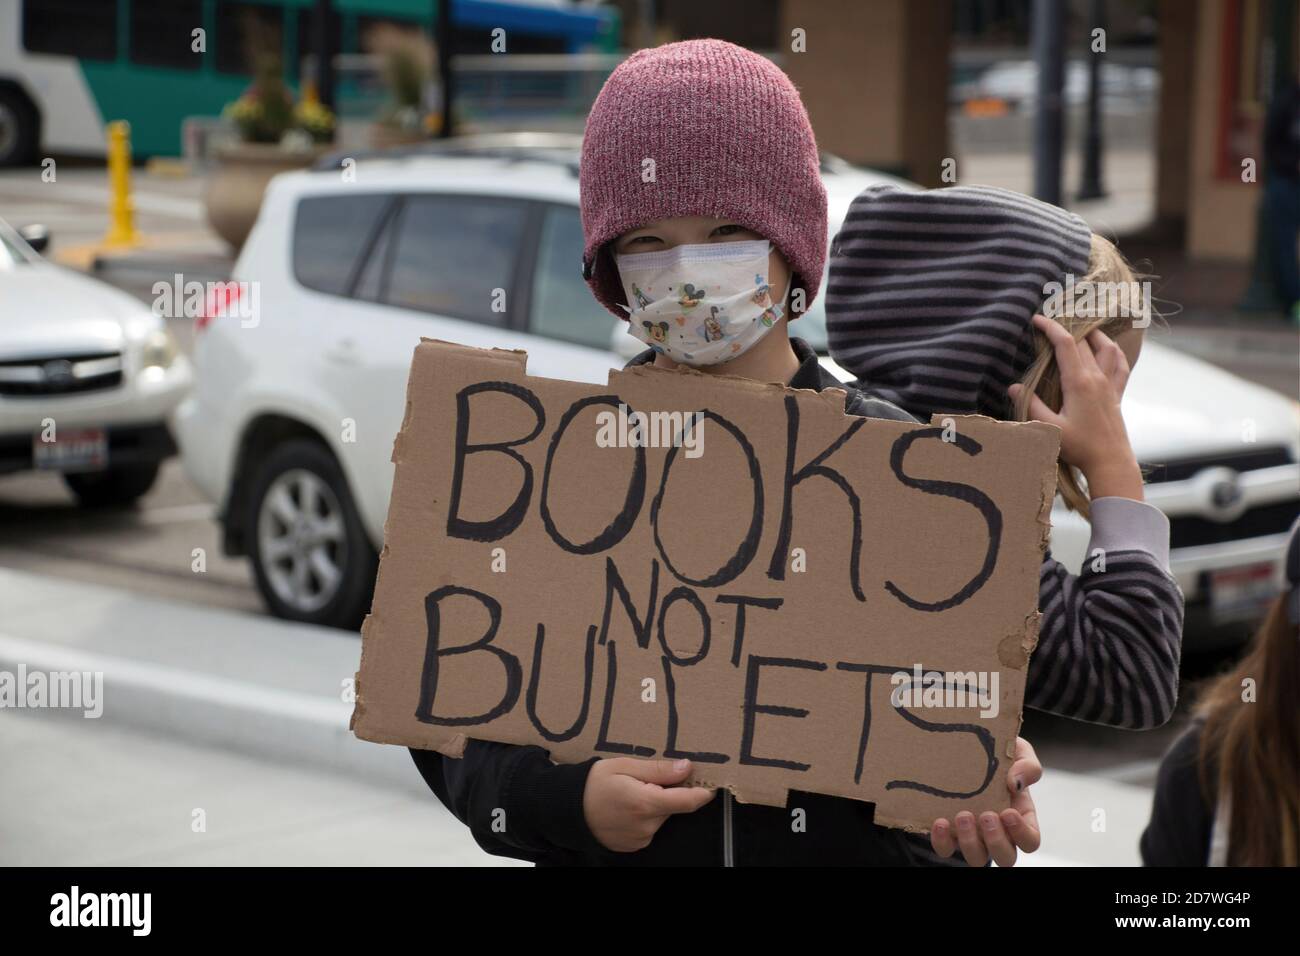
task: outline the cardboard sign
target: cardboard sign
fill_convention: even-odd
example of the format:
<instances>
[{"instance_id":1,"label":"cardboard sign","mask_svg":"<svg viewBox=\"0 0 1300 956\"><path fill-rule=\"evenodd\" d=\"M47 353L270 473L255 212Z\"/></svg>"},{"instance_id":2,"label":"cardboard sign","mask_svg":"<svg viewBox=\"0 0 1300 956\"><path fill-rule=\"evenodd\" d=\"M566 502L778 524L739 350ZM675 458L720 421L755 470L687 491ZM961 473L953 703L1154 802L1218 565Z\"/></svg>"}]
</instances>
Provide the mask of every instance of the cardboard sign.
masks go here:
<instances>
[{"instance_id":1,"label":"cardboard sign","mask_svg":"<svg viewBox=\"0 0 1300 956\"><path fill-rule=\"evenodd\" d=\"M783 806L791 789L874 802L878 823L924 830L936 817L1008 806L1005 776L1020 723L1026 663L1037 638L1039 570L1049 526L1059 434L1055 427L958 416L922 425L849 417L841 390L811 391L647 366L611 372L607 387L529 377L524 353L480 350L425 339L416 349L409 380L406 417L394 449L396 472L372 614L365 624L352 727L361 739L462 755L467 738L542 746L559 763L599 756L690 757L696 784L728 787L740 801Z\"/></svg>"}]
</instances>

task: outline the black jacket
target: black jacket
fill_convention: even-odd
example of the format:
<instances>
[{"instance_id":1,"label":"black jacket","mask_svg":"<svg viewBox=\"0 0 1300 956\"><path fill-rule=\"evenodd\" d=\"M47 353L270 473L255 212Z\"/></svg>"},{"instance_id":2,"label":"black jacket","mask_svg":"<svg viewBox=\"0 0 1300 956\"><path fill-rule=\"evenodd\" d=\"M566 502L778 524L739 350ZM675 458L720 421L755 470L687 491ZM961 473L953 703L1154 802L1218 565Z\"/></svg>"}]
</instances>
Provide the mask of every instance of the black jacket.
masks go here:
<instances>
[{"instance_id":1,"label":"black jacket","mask_svg":"<svg viewBox=\"0 0 1300 956\"><path fill-rule=\"evenodd\" d=\"M1203 722L1197 719L1170 748L1163 758L1159 768L1150 821L1140 840L1141 857L1145 866L1203 867L1207 865L1212 837L1216 803L1203 792L1199 754ZM1206 778L1212 781L1217 779L1217 772L1212 768Z\"/></svg>"},{"instance_id":2,"label":"black jacket","mask_svg":"<svg viewBox=\"0 0 1300 956\"><path fill-rule=\"evenodd\" d=\"M445 758L433 751L410 751L424 779L453 814L469 827L479 845L489 853L532 861L540 865L722 865L724 861L724 814L730 814L732 823L732 859L735 865L931 865L947 863L931 852L927 838L873 825L873 805L849 799L791 791L787 808L738 804L724 792L697 812L670 816L645 850L617 854L600 846L587 827L583 810L584 785L593 759L580 764L554 765L543 748L470 740L461 759ZM901 421L916 421L911 415L891 403L844 385L822 368L814 351L800 339L790 340L801 363L789 386L819 391L836 386L847 391L846 411L852 415ZM805 810L803 832L795 832L791 814L796 807ZM654 353L646 350L629 365L652 362ZM492 825L504 818L504 827Z\"/></svg>"}]
</instances>

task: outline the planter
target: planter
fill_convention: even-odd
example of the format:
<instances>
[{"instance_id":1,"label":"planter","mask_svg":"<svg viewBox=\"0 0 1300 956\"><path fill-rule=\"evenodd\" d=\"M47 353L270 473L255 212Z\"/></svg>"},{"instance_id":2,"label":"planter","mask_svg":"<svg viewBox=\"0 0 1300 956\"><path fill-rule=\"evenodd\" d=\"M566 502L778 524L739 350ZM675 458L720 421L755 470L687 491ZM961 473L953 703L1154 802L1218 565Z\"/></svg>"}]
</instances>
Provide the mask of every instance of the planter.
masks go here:
<instances>
[{"instance_id":1,"label":"planter","mask_svg":"<svg viewBox=\"0 0 1300 956\"><path fill-rule=\"evenodd\" d=\"M204 198L207 219L213 230L238 253L254 224L268 183L277 173L309 167L324 152L324 148L309 150L287 150L273 144L240 143L219 148L216 152L217 167L207 186Z\"/></svg>"}]
</instances>

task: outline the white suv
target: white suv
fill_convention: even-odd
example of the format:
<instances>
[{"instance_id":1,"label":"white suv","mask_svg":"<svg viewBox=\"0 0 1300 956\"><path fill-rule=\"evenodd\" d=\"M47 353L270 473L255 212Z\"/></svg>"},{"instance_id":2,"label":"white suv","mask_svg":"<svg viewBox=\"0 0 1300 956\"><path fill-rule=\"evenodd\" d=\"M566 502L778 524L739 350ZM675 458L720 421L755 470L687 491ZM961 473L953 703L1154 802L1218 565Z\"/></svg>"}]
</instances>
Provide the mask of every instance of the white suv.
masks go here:
<instances>
[{"instance_id":1,"label":"white suv","mask_svg":"<svg viewBox=\"0 0 1300 956\"><path fill-rule=\"evenodd\" d=\"M581 235L575 149L485 150L361 162L354 167L285 174L274 179L232 277L261 298L255 321L224 315L200 323L195 352L198 386L175 417L185 468L202 490L220 504L226 550L251 557L262 594L274 614L352 628L368 609L392 480L391 447L404 413L406 376L414 347L422 335L475 346L526 349L532 374L597 383L640 346L594 300L580 277ZM1205 572L1263 565L1275 580L1283 535L1299 504L1298 422L1292 402L1149 342L1125 402L1139 455L1166 468L1149 496L1174 518L1177 572L1190 601L1202 598ZM830 198L832 235L858 191L888 179L827 158L823 171ZM1076 564L1086 550L1087 526L1060 515L1053 550ZM824 317L816 307L794 329L817 348L825 345ZM1242 446L1239 420L1250 415L1257 425L1256 444ZM1240 472L1235 501L1225 488L1232 472Z\"/></svg>"}]
</instances>

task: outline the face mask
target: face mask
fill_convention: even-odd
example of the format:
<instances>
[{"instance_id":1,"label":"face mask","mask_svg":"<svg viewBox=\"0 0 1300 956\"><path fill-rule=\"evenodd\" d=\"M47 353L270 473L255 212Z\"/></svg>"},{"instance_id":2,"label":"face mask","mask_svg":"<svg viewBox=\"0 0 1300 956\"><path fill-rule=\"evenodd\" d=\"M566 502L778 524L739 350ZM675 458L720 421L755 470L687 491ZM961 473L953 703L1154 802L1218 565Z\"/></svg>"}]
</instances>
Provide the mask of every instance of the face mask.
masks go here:
<instances>
[{"instance_id":1,"label":"face mask","mask_svg":"<svg viewBox=\"0 0 1300 956\"><path fill-rule=\"evenodd\" d=\"M707 366L729 361L743 354L768 332L785 312L766 284L771 242L757 240L714 244L684 245L666 250L615 256L615 260L629 304L629 332L655 350L678 362L694 366Z\"/></svg>"}]
</instances>

